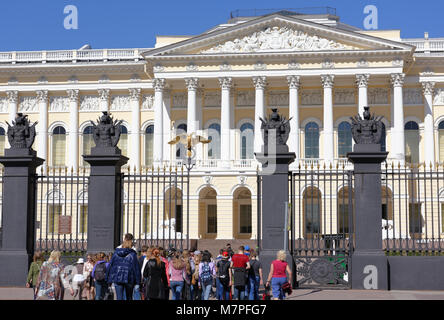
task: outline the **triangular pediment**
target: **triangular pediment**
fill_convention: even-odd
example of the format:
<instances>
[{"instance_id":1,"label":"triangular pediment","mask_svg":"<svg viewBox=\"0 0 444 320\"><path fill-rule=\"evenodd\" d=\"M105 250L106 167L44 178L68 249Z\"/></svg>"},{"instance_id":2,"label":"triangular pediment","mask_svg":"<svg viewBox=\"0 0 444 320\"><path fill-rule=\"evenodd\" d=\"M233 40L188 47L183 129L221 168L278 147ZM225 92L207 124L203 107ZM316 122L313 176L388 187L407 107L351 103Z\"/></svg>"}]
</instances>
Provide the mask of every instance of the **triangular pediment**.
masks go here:
<instances>
[{"instance_id":1,"label":"triangular pediment","mask_svg":"<svg viewBox=\"0 0 444 320\"><path fill-rule=\"evenodd\" d=\"M144 53L145 57L156 56L199 55L216 55L221 54L225 55L248 54L275 52L303 52L346 51L375 50L394 50L411 51L413 47L403 43L371 36L357 32L331 27L289 16L285 16L278 14L273 14L221 29L199 35L186 40L155 49Z\"/></svg>"}]
</instances>

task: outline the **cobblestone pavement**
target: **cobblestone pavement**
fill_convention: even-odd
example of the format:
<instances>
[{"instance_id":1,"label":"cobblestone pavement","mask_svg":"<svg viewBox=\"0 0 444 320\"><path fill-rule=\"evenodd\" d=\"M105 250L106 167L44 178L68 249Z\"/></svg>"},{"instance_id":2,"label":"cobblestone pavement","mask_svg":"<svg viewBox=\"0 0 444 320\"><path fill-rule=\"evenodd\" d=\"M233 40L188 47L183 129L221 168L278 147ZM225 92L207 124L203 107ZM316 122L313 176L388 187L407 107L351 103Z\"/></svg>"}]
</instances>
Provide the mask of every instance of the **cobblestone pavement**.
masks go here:
<instances>
[{"instance_id":1,"label":"cobblestone pavement","mask_svg":"<svg viewBox=\"0 0 444 320\"><path fill-rule=\"evenodd\" d=\"M444 291L390 291L368 290L321 290L300 289L292 291L294 292L286 299L293 300L444 300ZM32 289L24 288L1 287L0 290L0 300L33 300L33 296ZM73 300L73 298L67 291L65 295L65 300Z\"/></svg>"}]
</instances>

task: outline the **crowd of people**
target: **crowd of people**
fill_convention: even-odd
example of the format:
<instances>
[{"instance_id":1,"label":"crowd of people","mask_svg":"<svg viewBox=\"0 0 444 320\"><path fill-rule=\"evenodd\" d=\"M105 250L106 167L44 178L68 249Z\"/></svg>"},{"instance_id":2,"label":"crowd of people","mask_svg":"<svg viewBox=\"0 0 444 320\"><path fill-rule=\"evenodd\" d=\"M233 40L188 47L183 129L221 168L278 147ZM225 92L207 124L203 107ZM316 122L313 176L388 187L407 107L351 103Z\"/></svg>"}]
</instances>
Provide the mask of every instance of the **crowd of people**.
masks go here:
<instances>
[{"instance_id":1,"label":"crowd of people","mask_svg":"<svg viewBox=\"0 0 444 320\"><path fill-rule=\"evenodd\" d=\"M248 246L240 246L236 253L228 243L215 258L208 250L200 251L180 250L142 246L140 255L137 254L132 234L126 234L122 244L112 253L106 254L102 252L95 254L87 254L86 261L82 258L72 265L66 266L60 262L61 253L57 251L51 252L49 259L45 262L42 253L36 252L28 273L27 287L32 287L34 291L34 299L43 299L62 300L68 291L75 299L103 300L207 300L211 298L221 300L257 300L269 298L276 299L284 299L286 293L291 293L292 273L286 261L286 253L282 250L277 253L277 259L271 263L270 272L265 283L262 266L256 251ZM265 294L259 296L259 287L265 284Z\"/></svg>"}]
</instances>

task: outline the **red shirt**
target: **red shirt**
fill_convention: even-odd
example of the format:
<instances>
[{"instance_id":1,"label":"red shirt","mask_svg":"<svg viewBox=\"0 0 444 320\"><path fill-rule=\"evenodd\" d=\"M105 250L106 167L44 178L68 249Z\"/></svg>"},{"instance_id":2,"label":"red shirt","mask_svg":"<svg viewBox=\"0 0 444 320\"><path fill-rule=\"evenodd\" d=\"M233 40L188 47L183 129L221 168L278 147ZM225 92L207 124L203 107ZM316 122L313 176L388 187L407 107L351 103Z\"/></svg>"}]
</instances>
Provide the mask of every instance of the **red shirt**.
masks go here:
<instances>
[{"instance_id":1,"label":"red shirt","mask_svg":"<svg viewBox=\"0 0 444 320\"><path fill-rule=\"evenodd\" d=\"M286 272L287 262L279 260L275 260L272 262L273 268L273 273L272 277L277 278L287 277L286 276Z\"/></svg>"},{"instance_id":2,"label":"red shirt","mask_svg":"<svg viewBox=\"0 0 444 320\"><path fill-rule=\"evenodd\" d=\"M243 254L236 254L232 256L231 260L233 263L233 268L246 268L247 264L248 261L249 263L249 257Z\"/></svg>"}]
</instances>

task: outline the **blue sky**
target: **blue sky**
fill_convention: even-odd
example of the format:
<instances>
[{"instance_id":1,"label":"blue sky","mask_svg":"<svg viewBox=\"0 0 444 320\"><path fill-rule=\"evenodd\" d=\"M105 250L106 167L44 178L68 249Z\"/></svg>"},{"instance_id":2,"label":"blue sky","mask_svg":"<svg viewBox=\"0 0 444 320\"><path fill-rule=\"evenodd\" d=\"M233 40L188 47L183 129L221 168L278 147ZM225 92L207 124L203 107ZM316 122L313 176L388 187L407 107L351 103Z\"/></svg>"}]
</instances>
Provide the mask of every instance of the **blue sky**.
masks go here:
<instances>
[{"instance_id":1,"label":"blue sky","mask_svg":"<svg viewBox=\"0 0 444 320\"><path fill-rule=\"evenodd\" d=\"M239 9L299 8L308 7L334 7L342 22L363 28L363 22L366 16L363 12L366 5L375 5L378 9L378 29L401 29L402 38L423 37L424 31L428 31L431 37L444 37L444 20L442 16L444 9L444 0L424 0L420 1L406 0L335 0L283 0L279 1L247 0L84 0L22 0L8 1L2 0L0 6L0 51L23 50L32 50L77 49L88 42L94 48L109 48L154 47L155 35L192 35L199 34L218 24L226 22L229 18L230 12ZM75 5L78 10L78 30L67 30L63 27L66 15L63 11L66 5Z\"/></svg>"}]
</instances>

